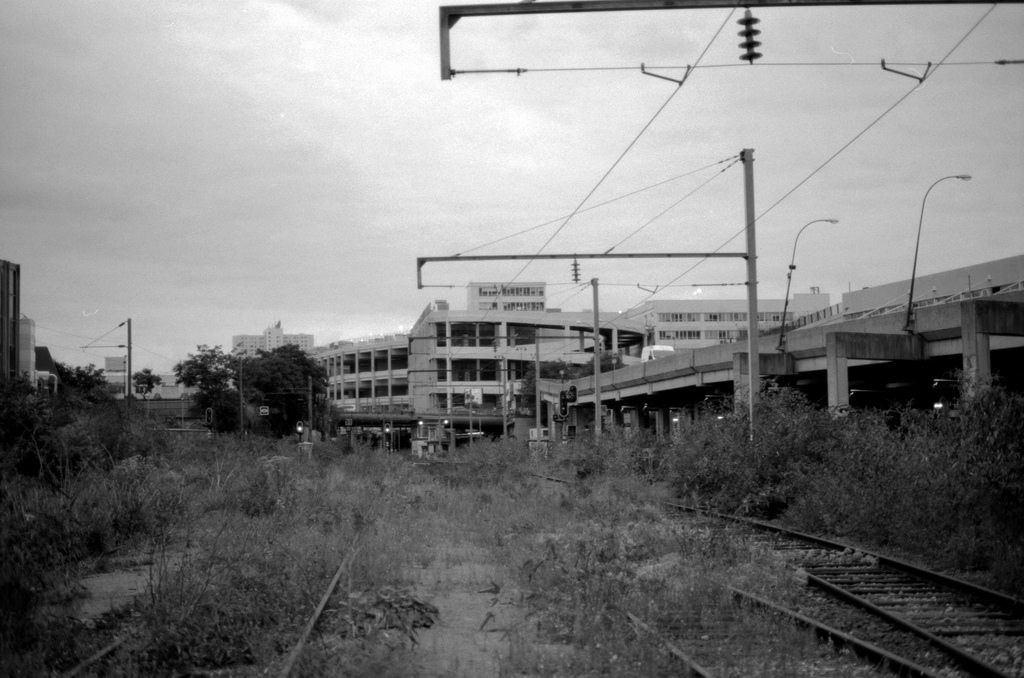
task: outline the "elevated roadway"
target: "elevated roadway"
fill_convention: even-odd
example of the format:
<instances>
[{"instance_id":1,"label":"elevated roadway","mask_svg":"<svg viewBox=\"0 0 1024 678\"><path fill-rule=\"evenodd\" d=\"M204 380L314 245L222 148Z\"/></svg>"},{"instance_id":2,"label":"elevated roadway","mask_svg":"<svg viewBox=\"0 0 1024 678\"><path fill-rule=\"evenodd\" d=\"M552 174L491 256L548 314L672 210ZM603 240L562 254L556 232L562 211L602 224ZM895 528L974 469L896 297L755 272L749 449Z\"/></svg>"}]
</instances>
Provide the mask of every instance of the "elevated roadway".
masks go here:
<instances>
[{"instance_id":1,"label":"elevated roadway","mask_svg":"<svg viewBox=\"0 0 1024 678\"><path fill-rule=\"evenodd\" d=\"M916 309L913 333L904 331L904 313L894 313L852 320L835 319L787 332L786 352L778 352L778 335L759 337L761 377L804 391L813 402L833 408L867 405L913 404L930 408L935 398L935 383L947 384L962 372L971 383L994 376L1014 390L1024 390L1024 291L1012 291L990 296ZM668 412L674 409L693 415L709 396L735 402L746 402L747 360L746 342L708 346L601 374L601 402L619 422L624 409L648 410L660 430L668 424ZM557 407L559 391L571 383L577 386L578 400L573 416L580 430L593 420L595 396L593 376L569 382L541 380L541 393L550 413Z\"/></svg>"}]
</instances>

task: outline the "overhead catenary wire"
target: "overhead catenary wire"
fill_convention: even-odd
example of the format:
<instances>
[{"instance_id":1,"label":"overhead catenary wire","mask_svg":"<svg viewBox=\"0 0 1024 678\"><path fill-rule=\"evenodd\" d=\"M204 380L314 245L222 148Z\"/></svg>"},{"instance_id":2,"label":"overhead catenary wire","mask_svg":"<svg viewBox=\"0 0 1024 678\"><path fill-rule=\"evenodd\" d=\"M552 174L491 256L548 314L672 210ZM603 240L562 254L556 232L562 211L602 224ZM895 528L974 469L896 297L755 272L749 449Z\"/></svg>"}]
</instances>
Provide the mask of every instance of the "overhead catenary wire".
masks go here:
<instances>
[{"instance_id":1,"label":"overhead catenary wire","mask_svg":"<svg viewBox=\"0 0 1024 678\"><path fill-rule=\"evenodd\" d=\"M576 214L582 214L661 186L736 159L740 156L738 154L704 166L627 193L579 210ZM551 220L474 247L454 255L460 256L504 241L556 223L561 220L568 219L568 214Z\"/></svg>"},{"instance_id":2,"label":"overhead catenary wire","mask_svg":"<svg viewBox=\"0 0 1024 678\"><path fill-rule=\"evenodd\" d=\"M640 232L706 186L715 179L739 162L739 157L724 168L717 172L711 177L658 214L636 229L624 238L603 253L608 254Z\"/></svg>"},{"instance_id":3,"label":"overhead catenary wire","mask_svg":"<svg viewBox=\"0 0 1024 678\"><path fill-rule=\"evenodd\" d=\"M625 71L638 71L642 69L674 70L736 68L747 68L751 64L743 63L727 63L686 66L682 65L647 65L576 67L521 68L513 69L473 69L452 71L452 75L475 74L506 74L580 72ZM853 66L878 68L880 63L874 62L863 61L859 62L782 62L766 63L760 62L753 64L759 68L782 67L846 67ZM946 63L947 66L979 66L1021 64L1024 60L1010 59L1001 59L992 61L971 61ZM890 66L911 67L924 67L928 64L916 62L889 62Z\"/></svg>"},{"instance_id":4,"label":"overhead catenary wire","mask_svg":"<svg viewBox=\"0 0 1024 678\"><path fill-rule=\"evenodd\" d=\"M916 84L846 143L768 208L755 217L754 224L787 199L808 181L836 158L914 93L920 85ZM964 42L995 8L997 4L993 4L967 31L934 67L928 76L930 78L944 65L949 57ZM699 260L683 272L671 280L669 284L675 283L709 259L705 258ZM647 301L654 296L657 292L649 294L640 301L607 322L616 320ZM712 252L718 252L746 231L746 225Z\"/></svg>"},{"instance_id":5,"label":"overhead catenary wire","mask_svg":"<svg viewBox=\"0 0 1024 678\"><path fill-rule=\"evenodd\" d=\"M685 79L677 84L677 86L635 137L573 211L537 251L538 256L553 241L603 183L625 157L678 93L685 83ZM697 58L696 63L700 63L735 12L736 7L733 7ZM531 259L505 284L512 284L535 260ZM484 314L482 319L487 317L489 311Z\"/></svg>"}]
</instances>

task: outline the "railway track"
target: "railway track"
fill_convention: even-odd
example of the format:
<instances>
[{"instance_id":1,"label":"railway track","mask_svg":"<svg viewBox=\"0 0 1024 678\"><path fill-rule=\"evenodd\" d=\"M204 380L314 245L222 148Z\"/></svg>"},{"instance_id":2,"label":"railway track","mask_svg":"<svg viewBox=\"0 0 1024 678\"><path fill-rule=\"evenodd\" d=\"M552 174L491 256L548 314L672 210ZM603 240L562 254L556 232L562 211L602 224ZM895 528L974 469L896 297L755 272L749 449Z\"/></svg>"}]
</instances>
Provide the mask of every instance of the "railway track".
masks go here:
<instances>
[{"instance_id":1,"label":"railway track","mask_svg":"<svg viewBox=\"0 0 1024 678\"><path fill-rule=\"evenodd\" d=\"M795 623L813 628L818 635L898 674L912 676L976 676L988 678L1024 678L1024 601L983 587L892 558L758 521L667 502L668 507L746 526L753 537L783 556L807 585L807 596L798 609L789 610L741 591L733 592L739 599L789 617ZM572 481L534 473L539 478L565 484ZM850 634L838 628L852 629Z\"/></svg>"},{"instance_id":2,"label":"railway track","mask_svg":"<svg viewBox=\"0 0 1024 678\"><path fill-rule=\"evenodd\" d=\"M866 630L864 634L877 635L886 643L909 647L914 644L898 639L892 628L913 636L944 656L965 675L998 678L1024 678L1024 602L985 588L891 558L859 550L847 545L784 529L758 521L720 514L670 502L669 507L701 514L747 526L754 536L787 559L810 587L833 599L843 601L884 622L890 630ZM832 602L819 595L807 604L815 616L825 613ZM933 653L912 650L913 654L928 656Z\"/></svg>"}]
</instances>

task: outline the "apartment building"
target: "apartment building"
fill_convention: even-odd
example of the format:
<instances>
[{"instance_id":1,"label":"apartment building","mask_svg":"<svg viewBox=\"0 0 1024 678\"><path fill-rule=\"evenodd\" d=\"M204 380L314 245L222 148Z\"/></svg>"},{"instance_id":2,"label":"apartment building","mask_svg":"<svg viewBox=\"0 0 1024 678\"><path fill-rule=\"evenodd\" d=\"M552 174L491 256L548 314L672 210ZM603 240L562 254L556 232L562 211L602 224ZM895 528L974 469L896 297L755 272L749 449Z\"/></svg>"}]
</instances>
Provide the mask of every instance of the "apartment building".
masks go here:
<instances>
[{"instance_id":1,"label":"apartment building","mask_svg":"<svg viewBox=\"0 0 1024 678\"><path fill-rule=\"evenodd\" d=\"M231 343L232 351L241 352L248 356L255 356L259 350L269 351L285 345L294 345L308 353L314 352L314 336L310 334L285 334L279 320L275 325L268 327L261 335L233 335Z\"/></svg>"}]
</instances>

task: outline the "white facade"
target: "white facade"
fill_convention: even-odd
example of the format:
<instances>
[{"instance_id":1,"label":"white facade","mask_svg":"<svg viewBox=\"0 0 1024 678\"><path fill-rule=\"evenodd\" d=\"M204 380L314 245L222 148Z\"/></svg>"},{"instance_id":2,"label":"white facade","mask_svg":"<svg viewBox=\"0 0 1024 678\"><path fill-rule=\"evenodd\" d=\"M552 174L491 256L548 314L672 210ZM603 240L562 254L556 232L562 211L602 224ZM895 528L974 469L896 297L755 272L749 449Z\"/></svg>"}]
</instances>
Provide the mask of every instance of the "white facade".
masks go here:
<instances>
[{"instance_id":1,"label":"white facade","mask_svg":"<svg viewBox=\"0 0 1024 678\"><path fill-rule=\"evenodd\" d=\"M544 311L546 307L546 284L542 282L504 283L471 282L468 286L467 301L467 311Z\"/></svg>"},{"instance_id":2,"label":"white facade","mask_svg":"<svg viewBox=\"0 0 1024 678\"><path fill-rule=\"evenodd\" d=\"M746 340L748 331L748 301L744 299L716 300L710 299L651 300L630 311L627 317L646 326L648 344L670 345L676 349L691 349ZM828 294L813 292L794 294L788 305L781 299L758 300L759 331L778 328L783 321L782 314L785 306L786 321L827 308L831 299Z\"/></svg>"},{"instance_id":3,"label":"white facade","mask_svg":"<svg viewBox=\"0 0 1024 678\"><path fill-rule=\"evenodd\" d=\"M293 345L308 353L314 353L314 336L310 334L285 334L279 321L274 325L269 327L260 335L234 335L231 342L232 352L240 352L247 356L255 356L259 350L270 351L285 345Z\"/></svg>"}]
</instances>

